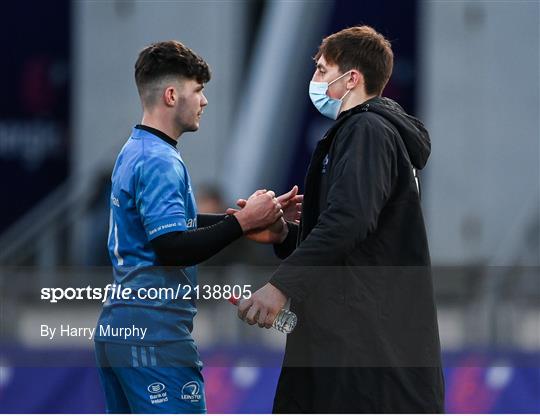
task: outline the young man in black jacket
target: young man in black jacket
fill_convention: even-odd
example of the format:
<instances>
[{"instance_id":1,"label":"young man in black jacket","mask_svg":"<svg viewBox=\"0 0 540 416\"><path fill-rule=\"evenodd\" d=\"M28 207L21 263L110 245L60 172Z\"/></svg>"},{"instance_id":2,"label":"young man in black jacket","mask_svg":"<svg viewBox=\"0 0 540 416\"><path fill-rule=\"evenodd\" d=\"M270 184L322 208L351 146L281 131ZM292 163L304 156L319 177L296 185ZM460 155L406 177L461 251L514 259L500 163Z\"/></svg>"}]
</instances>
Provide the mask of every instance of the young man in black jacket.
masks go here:
<instances>
[{"instance_id":1,"label":"young man in black jacket","mask_svg":"<svg viewBox=\"0 0 540 416\"><path fill-rule=\"evenodd\" d=\"M267 284L239 305L239 316L251 324L268 327L289 298L299 321L295 331L288 336L285 356L274 403L274 413L326 412L335 413L435 413L444 411L444 391L437 320L430 271L430 259L416 172L426 164L430 151L430 137L421 122L408 114L395 102L380 96L392 73L393 55L390 44L383 36L368 26L347 28L324 39L315 58L316 68L309 91L313 104L324 115L336 121L316 147L307 173L301 225L287 224L288 234L284 242L275 245L276 254L284 260Z\"/></svg>"}]
</instances>

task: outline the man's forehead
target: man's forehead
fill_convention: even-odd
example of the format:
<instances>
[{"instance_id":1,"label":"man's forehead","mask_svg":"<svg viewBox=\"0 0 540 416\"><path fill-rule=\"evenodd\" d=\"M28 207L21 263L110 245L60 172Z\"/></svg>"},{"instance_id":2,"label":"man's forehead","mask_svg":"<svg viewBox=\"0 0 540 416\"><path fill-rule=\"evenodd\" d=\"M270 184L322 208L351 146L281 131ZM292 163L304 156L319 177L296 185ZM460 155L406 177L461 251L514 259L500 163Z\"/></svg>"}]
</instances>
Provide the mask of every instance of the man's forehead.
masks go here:
<instances>
[{"instance_id":1,"label":"man's forehead","mask_svg":"<svg viewBox=\"0 0 540 416\"><path fill-rule=\"evenodd\" d=\"M322 54L316 62L316 67L318 68L328 70L338 66L329 63L326 61L323 55Z\"/></svg>"}]
</instances>

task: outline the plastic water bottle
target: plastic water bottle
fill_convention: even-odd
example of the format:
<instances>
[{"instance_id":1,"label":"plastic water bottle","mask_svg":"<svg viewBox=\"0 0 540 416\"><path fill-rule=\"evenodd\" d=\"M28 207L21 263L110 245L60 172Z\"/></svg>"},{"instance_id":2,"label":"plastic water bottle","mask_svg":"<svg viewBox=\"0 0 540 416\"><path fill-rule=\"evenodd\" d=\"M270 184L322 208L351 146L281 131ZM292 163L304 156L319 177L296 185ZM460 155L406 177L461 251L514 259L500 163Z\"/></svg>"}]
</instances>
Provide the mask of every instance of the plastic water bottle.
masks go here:
<instances>
[{"instance_id":1,"label":"plastic water bottle","mask_svg":"<svg viewBox=\"0 0 540 416\"><path fill-rule=\"evenodd\" d=\"M283 333L287 334L291 333L294 329L297 323L297 316L292 311L285 309L281 309L274 320L272 327L273 328ZM234 305L238 305L239 299L232 297L228 301Z\"/></svg>"}]
</instances>

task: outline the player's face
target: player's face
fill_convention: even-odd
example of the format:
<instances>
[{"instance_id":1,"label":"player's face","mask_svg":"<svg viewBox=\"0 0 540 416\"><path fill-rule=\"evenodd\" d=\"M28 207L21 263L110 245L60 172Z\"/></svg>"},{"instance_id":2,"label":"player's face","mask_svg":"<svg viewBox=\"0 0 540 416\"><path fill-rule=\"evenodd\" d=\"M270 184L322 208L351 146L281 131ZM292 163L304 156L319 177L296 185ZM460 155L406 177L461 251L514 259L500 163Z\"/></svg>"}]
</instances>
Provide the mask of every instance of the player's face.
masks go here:
<instances>
[{"instance_id":1,"label":"player's face","mask_svg":"<svg viewBox=\"0 0 540 416\"><path fill-rule=\"evenodd\" d=\"M339 69L338 65L334 64L329 64L322 55L320 56L316 63L316 68L311 81L320 82L326 82L330 83L340 77L343 73ZM342 77L344 78L338 80L330 85L327 91L327 95L331 98L340 99L347 91L346 87L347 76Z\"/></svg>"},{"instance_id":2,"label":"player's face","mask_svg":"<svg viewBox=\"0 0 540 416\"><path fill-rule=\"evenodd\" d=\"M204 85L194 80L183 80L179 86L179 99L177 105L177 118L176 116L177 123L183 132L198 130L204 107L209 103L203 93Z\"/></svg>"}]
</instances>

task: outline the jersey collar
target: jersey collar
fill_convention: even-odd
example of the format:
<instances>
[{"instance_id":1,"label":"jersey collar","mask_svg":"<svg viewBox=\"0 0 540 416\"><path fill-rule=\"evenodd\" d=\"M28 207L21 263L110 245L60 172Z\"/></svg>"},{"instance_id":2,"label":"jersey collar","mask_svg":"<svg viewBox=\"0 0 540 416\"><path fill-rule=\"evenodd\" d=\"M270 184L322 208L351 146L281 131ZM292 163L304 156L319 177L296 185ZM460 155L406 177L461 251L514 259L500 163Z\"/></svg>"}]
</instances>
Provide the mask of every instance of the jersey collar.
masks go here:
<instances>
[{"instance_id":1,"label":"jersey collar","mask_svg":"<svg viewBox=\"0 0 540 416\"><path fill-rule=\"evenodd\" d=\"M155 128L140 124L137 124L134 129L143 130L152 134L163 140L174 147L176 147L177 143L177 141L173 139L169 136L163 132Z\"/></svg>"}]
</instances>

